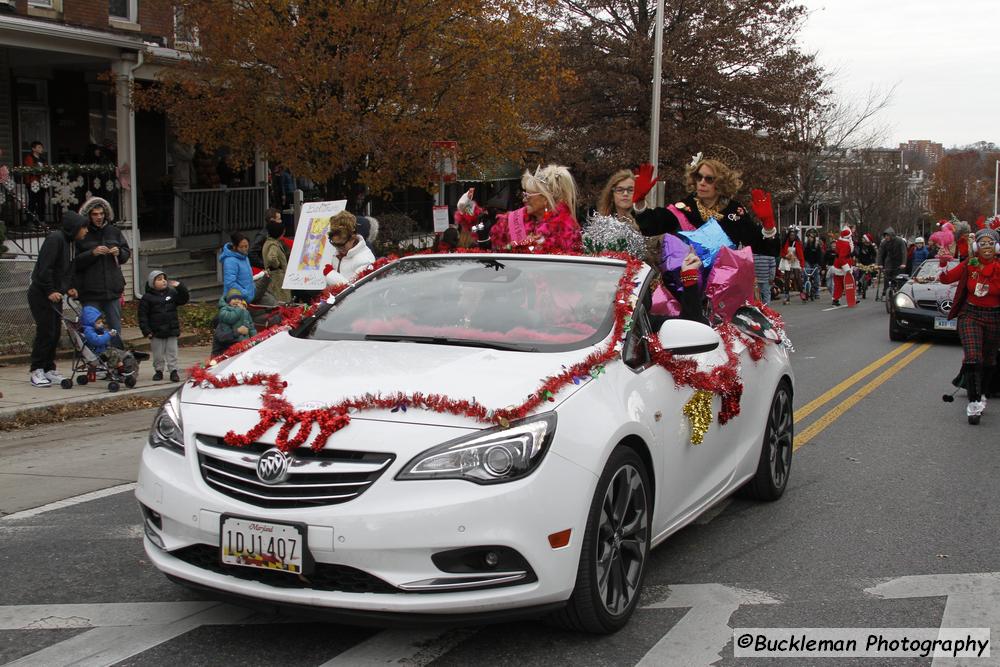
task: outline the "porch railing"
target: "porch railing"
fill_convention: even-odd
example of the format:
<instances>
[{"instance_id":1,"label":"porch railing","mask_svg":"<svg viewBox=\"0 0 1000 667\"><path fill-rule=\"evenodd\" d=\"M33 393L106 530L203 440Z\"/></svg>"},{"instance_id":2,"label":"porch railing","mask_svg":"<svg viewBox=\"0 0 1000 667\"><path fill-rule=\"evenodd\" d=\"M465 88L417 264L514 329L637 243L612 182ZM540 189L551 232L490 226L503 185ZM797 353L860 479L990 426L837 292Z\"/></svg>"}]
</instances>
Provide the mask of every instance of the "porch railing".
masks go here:
<instances>
[{"instance_id":1,"label":"porch railing","mask_svg":"<svg viewBox=\"0 0 1000 667\"><path fill-rule=\"evenodd\" d=\"M176 203L175 210L175 237L179 238L258 229L263 225L264 213L267 206L267 194L265 186L231 188L184 190L175 192Z\"/></svg>"}]
</instances>

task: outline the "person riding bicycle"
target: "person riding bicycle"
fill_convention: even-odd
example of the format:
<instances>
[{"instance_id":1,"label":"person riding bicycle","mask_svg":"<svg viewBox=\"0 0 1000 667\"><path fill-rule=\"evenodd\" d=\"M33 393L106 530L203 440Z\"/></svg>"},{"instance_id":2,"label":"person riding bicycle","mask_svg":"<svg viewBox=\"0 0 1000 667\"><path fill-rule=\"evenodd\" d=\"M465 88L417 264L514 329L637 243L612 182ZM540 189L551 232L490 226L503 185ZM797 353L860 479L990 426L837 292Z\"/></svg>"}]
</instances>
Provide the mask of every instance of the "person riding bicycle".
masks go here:
<instances>
[{"instance_id":1,"label":"person riding bicycle","mask_svg":"<svg viewBox=\"0 0 1000 667\"><path fill-rule=\"evenodd\" d=\"M905 241L896 235L895 230L889 226L883 233L883 239L879 247L877 257L877 264L883 270L884 280L881 297L885 297L889 293L891 284L897 275L905 272L907 249ZM879 300L879 295L876 295L876 300Z\"/></svg>"},{"instance_id":2,"label":"person riding bicycle","mask_svg":"<svg viewBox=\"0 0 1000 667\"><path fill-rule=\"evenodd\" d=\"M803 252L805 264L805 276L810 284L810 294L805 296L815 299L818 298L819 285L820 281L820 274L824 266L826 249L821 239L818 238L815 230L811 229L806 232L806 240L804 246Z\"/></svg>"}]
</instances>

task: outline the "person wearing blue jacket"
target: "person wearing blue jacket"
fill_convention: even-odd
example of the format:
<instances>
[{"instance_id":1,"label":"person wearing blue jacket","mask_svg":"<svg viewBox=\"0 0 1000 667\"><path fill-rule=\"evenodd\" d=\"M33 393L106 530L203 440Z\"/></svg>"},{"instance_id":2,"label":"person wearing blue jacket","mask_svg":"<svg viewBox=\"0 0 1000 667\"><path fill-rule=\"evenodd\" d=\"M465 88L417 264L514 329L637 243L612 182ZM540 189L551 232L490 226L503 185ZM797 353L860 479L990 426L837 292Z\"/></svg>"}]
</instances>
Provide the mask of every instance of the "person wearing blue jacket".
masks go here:
<instances>
[{"instance_id":1,"label":"person wearing blue jacket","mask_svg":"<svg viewBox=\"0 0 1000 667\"><path fill-rule=\"evenodd\" d=\"M247 303L253 302L255 298L255 288L252 270L248 255L250 244L246 236L239 232L234 232L231 236L231 242L226 244L219 253L219 261L222 267L223 279L222 297L220 303L224 302L225 296L233 289L238 289Z\"/></svg>"},{"instance_id":2,"label":"person wearing blue jacket","mask_svg":"<svg viewBox=\"0 0 1000 667\"><path fill-rule=\"evenodd\" d=\"M103 313L97 308L93 306L85 306L80 317L85 342L88 348L107 363L108 367L115 368L120 367L122 359L121 350L110 345L119 332L113 329L107 330Z\"/></svg>"}]
</instances>

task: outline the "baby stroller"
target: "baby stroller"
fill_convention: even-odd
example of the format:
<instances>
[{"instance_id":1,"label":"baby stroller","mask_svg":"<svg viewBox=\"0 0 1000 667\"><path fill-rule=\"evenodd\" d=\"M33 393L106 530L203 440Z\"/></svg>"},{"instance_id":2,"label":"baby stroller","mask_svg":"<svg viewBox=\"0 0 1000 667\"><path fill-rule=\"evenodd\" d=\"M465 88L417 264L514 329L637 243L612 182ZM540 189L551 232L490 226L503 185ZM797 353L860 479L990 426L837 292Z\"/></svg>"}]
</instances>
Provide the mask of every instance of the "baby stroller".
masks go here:
<instances>
[{"instance_id":1,"label":"baby stroller","mask_svg":"<svg viewBox=\"0 0 1000 667\"><path fill-rule=\"evenodd\" d=\"M147 353L116 349L98 355L86 344L81 321L81 313L77 304L69 300L65 300L70 314L60 312L61 319L74 350L71 377L63 379L60 386L65 389L71 389L75 380L76 384L84 385L90 382L95 382L98 378L107 380L109 392L117 392L122 384L130 388L136 385L140 361L149 358Z\"/></svg>"}]
</instances>

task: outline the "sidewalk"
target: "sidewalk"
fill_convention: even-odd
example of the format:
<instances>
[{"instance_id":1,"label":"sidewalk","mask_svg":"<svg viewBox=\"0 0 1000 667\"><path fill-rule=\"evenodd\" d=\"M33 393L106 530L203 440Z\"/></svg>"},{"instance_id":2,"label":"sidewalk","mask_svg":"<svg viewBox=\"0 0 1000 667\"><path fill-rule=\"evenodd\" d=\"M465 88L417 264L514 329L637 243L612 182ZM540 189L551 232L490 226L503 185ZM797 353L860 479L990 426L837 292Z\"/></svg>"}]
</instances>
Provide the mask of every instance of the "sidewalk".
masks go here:
<instances>
[{"instance_id":1,"label":"sidewalk","mask_svg":"<svg viewBox=\"0 0 1000 667\"><path fill-rule=\"evenodd\" d=\"M34 387L28 379L28 362L16 363L5 361L0 367L0 421L5 421L27 412L76 403L90 403L132 396L141 396L149 398L170 395L180 384L167 381L153 382L151 378L154 372L151 359L140 365L138 381L136 387L129 389L123 386L118 392L109 392L107 381L98 381L92 384L74 386L67 390L57 385L46 387ZM179 369L182 381L186 379L188 369L210 357L210 346L180 347L178 357ZM71 366L70 360L57 360L58 369L68 377Z\"/></svg>"}]
</instances>

